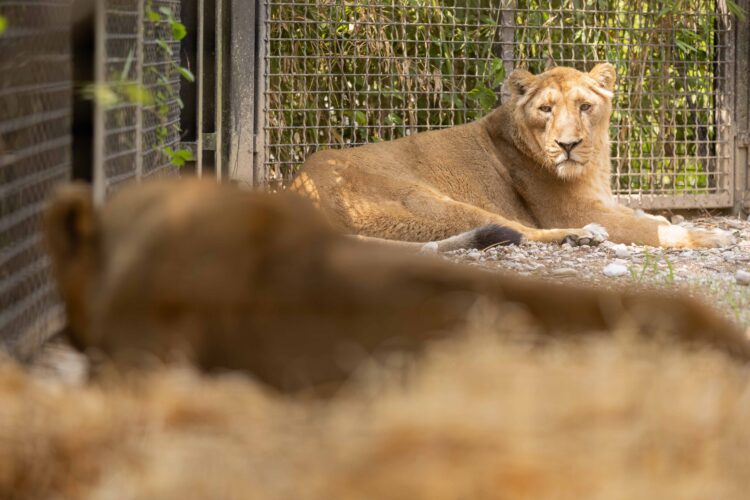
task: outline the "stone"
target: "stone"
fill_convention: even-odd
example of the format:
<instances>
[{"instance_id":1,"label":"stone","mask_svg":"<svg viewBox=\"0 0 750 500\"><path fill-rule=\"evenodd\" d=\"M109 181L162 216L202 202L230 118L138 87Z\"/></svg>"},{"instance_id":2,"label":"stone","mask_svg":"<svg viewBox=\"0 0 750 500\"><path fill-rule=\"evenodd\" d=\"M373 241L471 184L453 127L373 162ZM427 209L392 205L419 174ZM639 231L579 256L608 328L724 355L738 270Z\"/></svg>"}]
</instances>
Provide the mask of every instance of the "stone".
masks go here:
<instances>
[{"instance_id":1,"label":"stone","mask_svg":"<svg viewBox=\"0 0 750 500\"><path fill-rule=\"evenodd\" d=\"M742 270L738 270L735 275L735 277L737 284L744 286L749 286L750 284L750 272Z\"/></svg>"},{"instance_id":2,"label":"stone","mask_svg":"<svg viewBox=\"0 0 750 500\"><path fill-rule=\"evenodd\" d=\"M613 249L617 258L624 259L628 258L632 255L630 251L625 244L618 244L614 246L611 248Z\"/></svg>"},{"instance_id":3,"label":"stone","mask_svg":"<svg viewBox=\"0 0 750 500\"><path fill-rule=\"evenodd\" d=\"M603 274L609 277L618 277L623 276L629 274L629 270L625 265L618 263L613 262L604 267Z\"/></svg>"},{"instance_id":4,"label":"stone","mask_svg":"<svg viewBox=\"0 0 750 500\"><path fill-rule=\"evenodd\" d=\"M671 218L671 223L677 225L682 224L685 220L685 218L681 215L680 215L676 214L678 215L673 215Z\"/></svg>"},{"instance_id":5,"label":"stone","mask_svg":"<svg viewBox=\"0 0 750 500\"><path fill-rule=\"evenodd\" d=\"M555 269L551 271L551 275L558 277L574 276L578 276L578 271L576 269L563 267L565 268L561 268Z\"/></svg>"}]
</instances>

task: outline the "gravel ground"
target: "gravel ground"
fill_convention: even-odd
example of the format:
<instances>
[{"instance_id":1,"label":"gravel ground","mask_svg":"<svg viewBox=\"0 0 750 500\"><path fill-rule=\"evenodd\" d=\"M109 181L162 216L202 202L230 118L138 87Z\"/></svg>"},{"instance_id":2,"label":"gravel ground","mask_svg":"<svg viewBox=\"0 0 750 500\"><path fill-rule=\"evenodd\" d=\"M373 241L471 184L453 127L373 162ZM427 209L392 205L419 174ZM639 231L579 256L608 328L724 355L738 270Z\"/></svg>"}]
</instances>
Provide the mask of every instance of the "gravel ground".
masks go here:
<instances>
[{"instance_id":1,"label":"gravel ground","mask_svg":"<svg viewBox=\"0 0 750 500\"><path fill-rule=\"evenodd\" d=\"M735 239L735 245L718 249L664 249L645 246L616 244L605 242L597 247L561 245L530 242L517 246L496 247L483 251L456 251L444 255L447 259L485 268L510 270L522 275L538 277L561 283L582 283L608 287L636 284L641 286L682 289L693 295L704 297L708 302L725 311L743 326L750 327L750 231L750 223L732 216L698 218L680 222L684 227L719 228L733 232Z\"/></svg>"}]
</instances>

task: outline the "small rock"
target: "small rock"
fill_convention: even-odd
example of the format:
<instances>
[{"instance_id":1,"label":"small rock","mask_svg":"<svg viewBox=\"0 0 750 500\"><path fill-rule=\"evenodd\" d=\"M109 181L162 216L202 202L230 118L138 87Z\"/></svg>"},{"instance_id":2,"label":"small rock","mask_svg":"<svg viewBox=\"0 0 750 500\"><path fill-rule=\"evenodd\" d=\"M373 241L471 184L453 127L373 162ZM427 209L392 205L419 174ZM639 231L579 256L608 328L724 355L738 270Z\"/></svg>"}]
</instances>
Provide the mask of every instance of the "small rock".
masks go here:
<instances>
[{"instance_id":1,"label":"small rock","mask_svg":"<svg viewBox=\"0 0 750 500\"><path fill-rule=\"evenodd\" d=\"M685 220L685 218L681 215L673 215L671 218L672 225L673 224L677 224L675 225L682 224Z\"/></svg>"},{"instance_id":2,"label":"small rock","mask_svg":"<svg viewBox=\"0 0 750 500\"><path fill-rule=\"evenodd\" d=\"M613 245L612 249L615 253L616 257L623 259L630 258L631 254L630 250L623 244L618 244L614 246Z\"/></svg>"},{"instance_id":3,"label":"small rock","mask_svg":"<svg viewBox=\"0 0 750 500\"><path fill-rule=\"evenodd\" d=\"M735 277L737 284L745 286L749 286L750 284L750 272L749 272L742 270L738 270L735 275Z\"/></svg>"},{"instance_id":4,"label":"small rock","mask_svg":"<svg viewBox=\"0 0 750 500\"><path fill-rule=\"evenodd\" d=\"M619 245L614 243L614 242L608 240L603 242L602 242L600 246L603 248L610 249L614 249L614 248Z\"/></svg>"},{"instance_id":5,"label":"small rock","mask_svg":"<svg viewBox=\"0 0 750 500\"><path fill-rule=\"evenodd\" d=\"M559 268L551 271L551 275L558 277L573 276L577 276L578 274L577 270L576 270L572 268Z\"/></svg>"},{"instance_id":6,"label":"small rock","mask_svg":"<svg viewBox=\"0 0 750 500\"><path fill-rule=\"evenodd\" d=\"M477 250L471 250L465 255L469 258L475 260L479 260L481 257L481 252Z\"/></svg>"},{"instance_id":7,"label":"small rock","mask_svg":"<svg viewBox=\"0 0 750 500\"><path fill-rule=\"evenodd\" d=\"M604 267L603 272L606 276L611 277L617 277L626 275L629 273L628 268L624 265L617 263L611 263Z\"/></svg>"}]
</instances>

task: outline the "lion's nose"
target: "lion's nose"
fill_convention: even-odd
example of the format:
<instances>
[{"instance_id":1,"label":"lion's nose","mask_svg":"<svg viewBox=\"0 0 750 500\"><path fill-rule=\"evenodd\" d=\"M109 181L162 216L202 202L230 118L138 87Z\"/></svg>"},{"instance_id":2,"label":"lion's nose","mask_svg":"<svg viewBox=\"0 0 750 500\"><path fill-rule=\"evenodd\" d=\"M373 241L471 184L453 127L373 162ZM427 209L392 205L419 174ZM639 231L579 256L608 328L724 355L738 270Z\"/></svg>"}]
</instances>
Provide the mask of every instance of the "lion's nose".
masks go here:
<instances>
[{"instance_id":1,"label":"lion's nose","mask_svg":"<svg viewBox=\"0 0 750 500\"><path fill-rule=\"evenodd\" d=\"M582 139L579 139L579 140L568 142L555 141L560 147L568 153L569 153L577 146L582 142Z\"/></svg>"}]
</instances>

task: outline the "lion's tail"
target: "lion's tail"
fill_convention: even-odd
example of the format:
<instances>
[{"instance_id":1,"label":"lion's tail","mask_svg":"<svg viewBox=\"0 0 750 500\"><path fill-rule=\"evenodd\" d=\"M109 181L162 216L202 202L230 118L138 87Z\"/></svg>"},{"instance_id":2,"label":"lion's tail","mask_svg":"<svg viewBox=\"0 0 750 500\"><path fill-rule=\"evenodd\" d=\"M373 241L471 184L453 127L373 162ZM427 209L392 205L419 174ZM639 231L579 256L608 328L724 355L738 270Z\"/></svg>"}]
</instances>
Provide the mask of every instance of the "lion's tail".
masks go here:
<instances>
[{"instance_id":1,"label":"lion's tail","mask_svg":"<svg viewBox=\"0 0 750 500\"><path fill-rule=\"evenodd\" d=\"M520 232L510 228L496 224L488 224L442 240L427 242L410 242L365 236L354 236L357 240L370 242L420 251L437 253L465 249L477 249L482 250L493 246L510 245L519 245L524 237Z\"/></svg>"}]
</instances>

